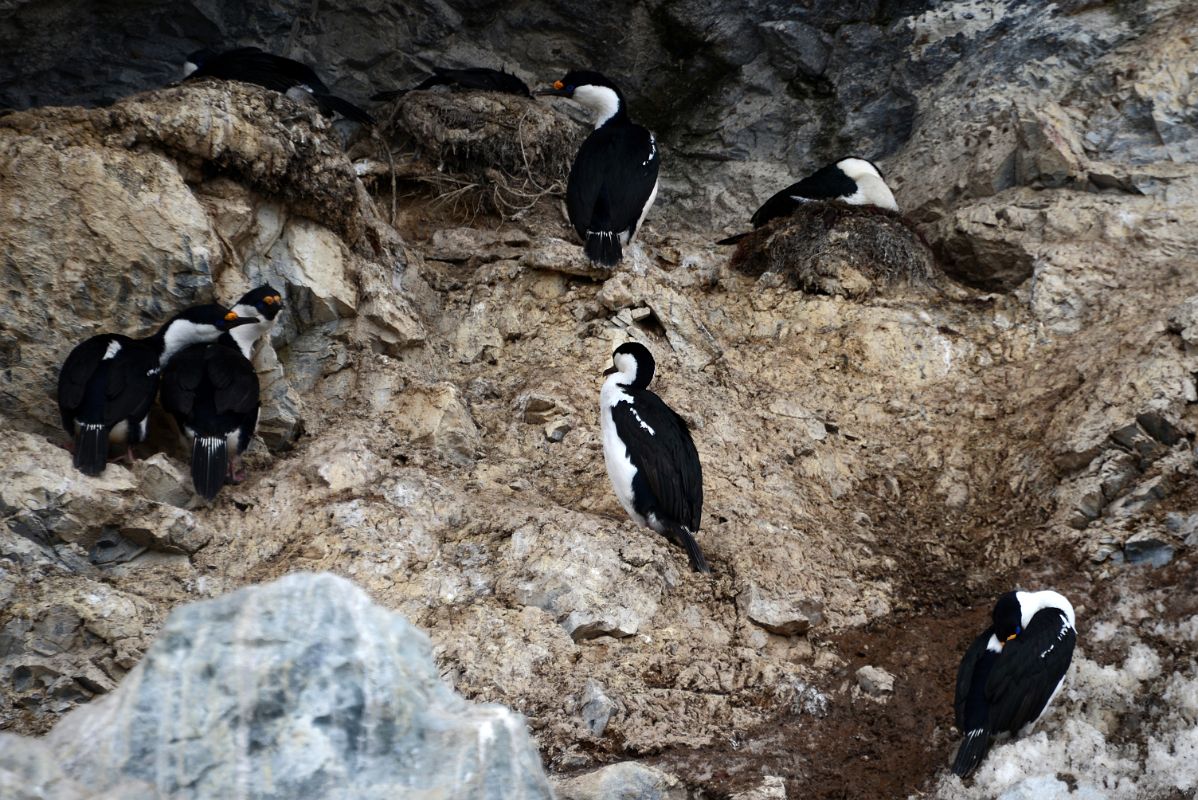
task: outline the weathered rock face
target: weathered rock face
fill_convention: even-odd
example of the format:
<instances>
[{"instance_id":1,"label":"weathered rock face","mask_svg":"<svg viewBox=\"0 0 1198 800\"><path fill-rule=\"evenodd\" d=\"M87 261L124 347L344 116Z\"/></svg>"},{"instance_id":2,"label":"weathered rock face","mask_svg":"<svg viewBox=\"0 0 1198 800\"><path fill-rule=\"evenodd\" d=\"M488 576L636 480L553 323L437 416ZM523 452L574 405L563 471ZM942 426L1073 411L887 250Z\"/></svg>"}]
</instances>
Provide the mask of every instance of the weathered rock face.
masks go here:
<instances>
[{"instance_id":1,"label":"weathered rock face","mask_svg":"<svg viewBox=\"0 0 1198 800\"><path fill-rule=\"evenodd\" d=\"M522 719L500 705L470 705L439 681L427 637L401 617L373 604L364 592L336 576L295 574L275 582L176 610L161 629L157 641L116 692L66 717L44 743L63 774L100 793L124 790L124 797L202 798L235 795L256 798L381 798L394 796L549 800L551 791ZM16 770L39 784L48 770L36 761ZM70 790L50 790L44 796L55 800L75 796ZM4 744L25 749L28 745L7 737Z\"/></svg>"},{"instance_id":2,"label":"weathered rock face","mask_svg":"<svg viewBox=\"0 0 1198 800\"><path fill-rule=\"evenodd\" d=\"M440 671L467 697L504 702L527 716L551 769L572 773L642 756L708 794L778 793L764 778L782 776L792 796L902 796L929 789L951 753L951 671L995 595L1014 586L1054 586L1075 597L1085 626L1141 625L1146 611L1116 608L1119 592L1161 591L1159 615L1193 615L1160 585L1193 586L1198 285L1190 8L1179 0L1136 4L820 3L784 11L674 3L633 8L631 30L591 7L378 11L322 3L319 17L242 9L116 12L61 34L121 30L135 42L149 26L234 33L302 57L319 56L346 95L406 82L417 65L482 59L519 40L524 78L558 77L565 66L604 64L633 74L634 111L657 126L667 158L660 201L619 270L585 265L555 204L543 201L514 220L472 219L422 196L396 195L402 244L361 184L378 152L351 164L322 118L257 88L200 84L156 91L100 109L46 109L0 116L0 285L11 313L0 318L0 433L16 457L0 461L0 726L42 733L73 706L112 691L143 654L171 607L304 569L341 573L430 633ZM50 402L56 367L71 344L97 329L149 330L169 309L210 297L230 299L264 278L285 291L287 306L273 341L257 358L264 377L264 441L249 452L250 481L195 509L168 430L154 435L155 459L90 482L71 473ZM734 271L712 240L742 228L754 204L805 169L845 150L878 154L900 204L962 287L931 294L880 283L853 299L808 294ZM705 469L706 510L699 539L716 572L711 580L691 574L677 551L628 521L608 488L595 416L600 376L616 344L634 338L650 345L660 365L654 388L690 422ZM1143 717L1085 681L1066 707L1094 713L1110 740L1143 744L1119 775L1184 752L1177 716ZM1143 641L1167 665L1195 657L1192 630L1175 625ZM0 48L0 60L46 41L32 3L10 13L30 43ZM1045 780L1100 762L1065 747L1047 751ZM1085 650L1092 673L1123 666L1134 643ZM65 91L49 51L30 61L36 82ZM868 672L872 694L856 675L868 665L894 677L889 692ZM147 60L113 84L151 82ZM1169 689L1165 677L1136 690L1145 703ZM1149 789L1168 798L1168 770Z\"/></svg>"},{"instance_id":3,"label":"weathered rock face","mask_svg":"<svg viewBox=\"0 0 1198 800\"><path fill-rule=\"evenodd\" d=\"M273 445L284 446L302 427L303 401L298 390L344 362L344 346L303 353L315 333L325 343L353 333L383 351L411 344L425 335L407 299L391 290L406 265L398 235L379 220L330 128L319 116L303 111L281 95L251 87L204 83L133 97L104 110L62 109L0 117L0 154L4 200L0 207L0 255L14 279L3 288L9 313L0 322L6 357L0 392L0 411L28 430L55 427L56 413L42 399L68 344L107 330L147 336L173 312L217 297L229 304L251 286L267 281L283 292L289 310L273 339L257 356L269 405L262 426ZM278 366L281 349L289 378Z\"/></svg>"}]
</instances>

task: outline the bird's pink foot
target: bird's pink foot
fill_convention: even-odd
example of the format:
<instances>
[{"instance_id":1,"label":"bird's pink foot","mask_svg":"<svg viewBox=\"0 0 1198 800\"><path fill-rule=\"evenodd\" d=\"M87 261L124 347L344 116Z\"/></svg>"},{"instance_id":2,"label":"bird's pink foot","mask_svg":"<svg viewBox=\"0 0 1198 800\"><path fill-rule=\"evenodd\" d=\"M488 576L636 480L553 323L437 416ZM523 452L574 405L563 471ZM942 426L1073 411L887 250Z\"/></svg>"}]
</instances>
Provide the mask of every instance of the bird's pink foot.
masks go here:
<instances>
[{"instance_id":1,"label":"bird's pink foot","mask_svg":"<svg viewBox=\"0 0 1198 800\"><path fill-rule=\"evenodd\" d=\"M248 475L246 470L241 466L240 461L237 457L231 456L229 461L228 470L228 478L230 483L235 484L239 484L245 481Z\"/></svg>"}]
</instances>

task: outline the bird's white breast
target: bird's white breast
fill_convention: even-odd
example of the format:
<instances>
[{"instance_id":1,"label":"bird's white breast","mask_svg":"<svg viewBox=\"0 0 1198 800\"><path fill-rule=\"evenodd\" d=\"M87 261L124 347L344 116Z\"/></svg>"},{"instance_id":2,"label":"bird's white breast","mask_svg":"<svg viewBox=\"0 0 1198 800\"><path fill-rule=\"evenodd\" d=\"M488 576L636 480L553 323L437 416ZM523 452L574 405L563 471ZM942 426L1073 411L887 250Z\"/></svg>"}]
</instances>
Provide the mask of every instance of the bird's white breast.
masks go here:
<instances>
[{"instance_id":1,"label":"bird's white breast","mask_svg":"<svg viewBox=\"0 0 1198 800\"><path fill-rule=\"evenodd\" d=\"M632 482L637 471L629 456L627 448L619 436L612 415L612 410L615 405L622 402L631 404L632 400L616 382L622 378L617 374L609 377L602 388L600 400L601 412L601 428L606 468L614 491L622 506L632 519L640 525L647 525L648 521L634 510Z\"/></svg>"}]
</instances>

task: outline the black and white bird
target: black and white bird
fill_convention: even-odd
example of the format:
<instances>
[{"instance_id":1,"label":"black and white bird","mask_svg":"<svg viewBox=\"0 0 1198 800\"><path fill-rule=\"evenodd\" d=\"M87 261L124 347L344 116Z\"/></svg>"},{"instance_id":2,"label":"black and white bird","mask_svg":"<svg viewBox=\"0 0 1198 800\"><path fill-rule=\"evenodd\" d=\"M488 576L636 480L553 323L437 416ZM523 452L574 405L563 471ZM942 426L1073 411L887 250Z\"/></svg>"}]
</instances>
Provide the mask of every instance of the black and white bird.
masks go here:
<instances>
[{"instance_id":1,"label":"black and white bird","mask_svg":"<svg viewBox=\"0 0 1198 800\"><path fill-rule=\"evenodd\" d=\"M254 326L241 327L233 333L233 338L239 342L244 341L249 343L252 350L254 344L270 334L284 303L281 294L268 284L264 284L246 293L232 308L241 317L256 317L258 321Z\"/></svg>"},{"instance_id":2,"label":"black and white bird","mask_svg":"<svg viewBox=\"0 0 1198 800\"><path fill-rule=\"evenodd\" d=\"M162 407L174 416L180 428L192 443L191 472L196 493L211 501L227 482L239 482L245 477L238 466L238 457L248 446L256 429L260 408L260 384L251 360L255 343L269 332L282 306L282 297L268 285L251 291L238 302L234 309L250 309L261 315L259 325L243 327L221 336L216 342L186 348L163 370L161 396Z\"/></svg>"},{"instance_id":3,"label":"black and white bird","mask_svg":"<svg viewBox=\"0 0 1198 800\"><path fill-rule=\"evenodd\" d=\"M595 113L595 128L582 145L573 163L567 182L567 210L570 221L584 245L584 251L591 261L606 266L619 264L623 249L635 236L657 196L660 155L653 133L629 119L624 98L614 83L596 72L572 71L553 84L553 88L536 94L572 98Z\"/></svg>"},{"instance_id":4,"label":"black and white bird","mask_svg":"<svg viewBox=\"0 0 1198 800\"><path fill-rule=\"evenodd\" d=\"M213 341L226 332L259 321L253 317L242 317L221 305L210 304L190 308L175 316L150 337L137 339L118 334L101 334L90 338L73 349L59 371L58 400L63 427L73 440L74 466L87 475L98 475L104 471L110 442L126 444L126 457L132 462L132 446L145 440L149 412L159 385L161 372L179 352L193 344Z\"/></svg>"},{"instance_id":5,"label":"black and white bird","mask_svg":"<svg viewBox=\"0 0 1198 800\"><path fill-rule=\"evenodd\" d=\"M206 49L198 50L190 54L183 68L184 80L194 80L207 77L225 80L235 80L255 84L287 95L299 101L309 96L326 116L336 112L351 120L367 124L375 122L370 114L352 103L334 95L311 67L295 60L275 55L252 46L232 49L219 53Z\"/></svg>"},{"instance_id":6,"label":"black and white bird","mask_svg":"<svg viewBox=\"0 0 1198 800\"><path fill-rule=\"evenodd\" d=\"M1076 642L1075 614L1071 603L1057 592L1046 590L1034 592L1016 591L1001 595L992 611L993 624L973 642L961 662L958 672L955 700L955 724L964 735L953 765L953 772L964 778L981 763L988 751L993 737L1019 733L1040 718L1061 687L1071 661Z\"/></svg>"},{"instance_id":7,"label":"black and white bird","mask_svg":"<svg viewBox=\"0 0 1198 800\"><path fill-rule=\"evenodd\" d=\"M751 222L754 228L759 228L774 219L791 215L801 205L814 201L837 201L852 205L871 205L898 212L898 206L878 167L872 162L861 158L851 157L823 167L814 173L774 194L752 215ZM720 240L717 244L734 244L749 234L742 233Z\"/></svg>"},{"instance_id":8,"label":"black and white bird","mask_svg":"<svg viewBox=\"0 0 1198 800\"><path fill-rule=\"evenodd\" d=\"M390 100L403 95L410 91L427 90L440 85L461 89L499 92L527 97L532 97L529 88L519 77L505 71L482 67L470 67L457 69L433 67L434 74L411 89L390 90L377 93L371 99L377 101Z\"/></svg>"},{"instance_id":9,"label":"black and white bird","mask_svg":"<svg viewBox=\"0 0 1198 800\"><path fill-rule=\"evenodd\" d=\"M697 451L685 421L648 388L655 369L655 361L647 348L636 342L621 344L613 353L613 367L607 371L600 397L601 427L606 467L614 490L623 508L635 522L650 528L685 550L695 572L711 572L694 537L700 526L703 498L702 471Z\"/></svg>"}]
</instances>

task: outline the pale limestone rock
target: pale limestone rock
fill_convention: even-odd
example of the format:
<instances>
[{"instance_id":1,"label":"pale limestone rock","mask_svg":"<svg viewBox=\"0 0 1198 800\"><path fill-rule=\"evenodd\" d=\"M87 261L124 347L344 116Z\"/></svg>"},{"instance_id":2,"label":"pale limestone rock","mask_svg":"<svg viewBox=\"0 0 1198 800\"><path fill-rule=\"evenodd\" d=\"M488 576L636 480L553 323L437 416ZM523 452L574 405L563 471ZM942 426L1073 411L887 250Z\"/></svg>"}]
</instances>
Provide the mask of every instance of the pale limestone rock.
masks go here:
<instances>
[{"instance_id":1,"label":"pale limestone rock","mask_svg":"<svg viewBox=\"0 0 1198 800\"><path fill-rule=\"evenodd\" d=\"M396 399L395 407L390 413L390 424L410 441L419 444L432 445L441 456L457 463L467 463L475 458L481 442L478 430L456 387L451 384L436 384L430 386L410 387Z\"/></svg>"},{"instance_id":2,"label":"pale limestone rock","mask_svg":"<svg viewBox=\"0 0 1198 800\"><path fill-rule=\"evenodd\" d=\"M813 624L818 624L823 621L822 603L817 600L802 598L779 597L755 582L751 582L740 591L737 597L738 606L750 621L773 633L788 636L805 633Z\"/></svg>"},{"instance_id":3,"label":"pale limestone rock","mask_svg":"<svg viewBox=\"0 0 1198 800\"><path fill-rule=\"evenodd\" d=\"M185 472L186 465L177 463L161 453L157 453L147 459L134 462L132 470L138 481L140 492L148 498L158 502L182 508L186 507L195 496L191 486L191 479L189 474Z\"/></svg>"},{"instance_id":4,"label":"pale limestone rock","mask_svg":"<svg viewBox=\"0 0 1198 800\"><path fill-rule=\"evenodd\" d=\"M71 453L36 436L6 431L6 480L0 481L0 509L11 527L20 527L23 535L46 544L62 541L90 546L100 527L120 520L137 490L137 483L130 471L120 464L109 464L100 476L88 477L74 469Z\"/></svg>"},{"instance_id":5,"label":"pale limestone rock","mask_svg":"<svg viewBox=\"0 0 1198 800\"><path fill-rule=\"evenodd\" d=\"M894 692L895 676L883 669L867 665L858 669L855 674L856 683L862 692L871 697L881 698Z\"/></svg>"},{"instance_id":6,"label":"pale limestone rock","mask_svg":"<svg viewBox=\"0 0 1198 800\"><path fill-rule=\"evenodd\" d=\"M586 774L555 782L555 794L559 800L685 800L688 792L677 778L660 770L635 762L628 761L610 765Z\"/></svg>"},{"instance_id":7,"label":"pale limestone rock","mask_svg":"<svg viewBox=\"0 0 1198 800\"><path fill-rule=\"evenodd\" d=\"M116 693L65 718L45 741L69 778L85 781L91 792L109 792L130 782L146 783L164 796L200 798L239 792L262 798L288 798L307 793L333 798L381 798L404 794L452 798L539 799L553 796L522 718L500 705L471 705L439 682L427 637L402 618L372 604L364 591L332 575L294 574L276 582L178 609L168 620L156 644Z\"/></svg>"},{"instance_id":8,"label":"pale limestone rock","mask_svg":"<svg viewBox=\"0 0 1198 800\"><path fill-rule=\"evenodd\" d=\"M754 788L731 795L730 800L787 800L787 793L784 779L777 776L767 775L763 779L761 784Z\"/></svg>"},{"instance_id":9,"label":"pale limestone rock","mask_svg":"<svg viewBox=\"0 0 1198 800\"><path fill-rule=\"evenodd\" d=\"M521 259L521 264L531 269L562 273L568 275L593 278L604 278L610 275L612 270L596 265L586 257L580 243L548 237L539 237L532 240L529 250Z\"/></svg>"}]
</instances>

